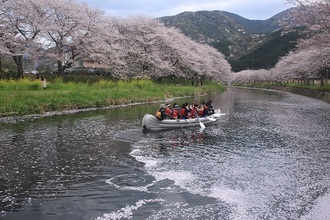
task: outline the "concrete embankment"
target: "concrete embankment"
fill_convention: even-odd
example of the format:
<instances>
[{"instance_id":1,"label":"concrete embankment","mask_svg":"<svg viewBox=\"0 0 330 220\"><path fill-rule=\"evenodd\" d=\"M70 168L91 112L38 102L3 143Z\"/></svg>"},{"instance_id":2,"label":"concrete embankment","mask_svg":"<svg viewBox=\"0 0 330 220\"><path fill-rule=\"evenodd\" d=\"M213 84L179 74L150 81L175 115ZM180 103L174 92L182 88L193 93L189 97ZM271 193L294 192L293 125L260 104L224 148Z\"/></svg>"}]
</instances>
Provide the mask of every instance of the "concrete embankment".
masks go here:
<instances>
[{"instance_id":1,"label":"concrete embankment","mask_svg":"<svg viewBox=\"0 0 330 220\"><path fill-rule=\"evenodd\" d=\"M319 99L325 102L330 103L330 90L326 89L322 90L323 89L316 90L304 88L291 87L273 86L270 88L276 90L284 91L288 92L305 96L313 98Z\"/></svg>"}]
</instances>

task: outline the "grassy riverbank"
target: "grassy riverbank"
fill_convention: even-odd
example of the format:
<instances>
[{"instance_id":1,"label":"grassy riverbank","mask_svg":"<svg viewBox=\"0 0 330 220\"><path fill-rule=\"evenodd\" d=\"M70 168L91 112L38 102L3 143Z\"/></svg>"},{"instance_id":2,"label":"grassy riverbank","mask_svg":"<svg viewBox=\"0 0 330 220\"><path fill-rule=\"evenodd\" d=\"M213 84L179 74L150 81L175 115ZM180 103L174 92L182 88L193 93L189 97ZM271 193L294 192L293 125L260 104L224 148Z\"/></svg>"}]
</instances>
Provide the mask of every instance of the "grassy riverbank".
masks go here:
<instances>
[{"instance_id":1,"label":"grassy riverbank","mask_svg":"<svg viewBox=\"0 0 330 220\"><path fill-rule=\"evenodd\" d=\"M203 86L191 86L188 81L181 81L180 86L177 81L168 81L161 83L156 83L150 80L138 80L122 81L112 82L114 81L101 80L92 83L74 82L64 82L60 77L47 83L47 87L44 91L40 80L23 79L18 81L14 80L0 80L0 89L2 94L0 97L0 116L8 116L34 114L38 114L53 111L58 111L98 107L104 107L112 105L117 105L131 103L163 100L175 97L184 96L191 96L213 92L223 91L225 87L215 83L209 82L205 82Z\"/></svg>"},{"instance_id":2,"label":"grassy riverbank","mask_svg":"<svg viewBox=\"0 0 330 220\"><path fill-rule=\"evenodd\" d=\"M275 84L254 83L250 83L252 84L245 84L244 86L248 87L261 88L272 89L277 90L284 91L305 96L313 98L319 99L325 102L330 103L330 84L327 84L321 87L319 83L317 83L309 85L303 85L296 83Z\"/></svg>"},{"instance_id":3,"label":"grassy riverbank","mask_svg":"<svg viewBox=\"0 0 330 220\"><path fill-rule=\"evenodd\" d=\"M290 83L257 83L245 84L244 86L250 87L265 88L270 88L274 86L283 87L289 87L307 89L321 91L330 91L330 84L325 84L325 85L321 87L319 83L312 84L308 85L304 85L297 83L294 82Z\"/></svg>"}]
</instances>

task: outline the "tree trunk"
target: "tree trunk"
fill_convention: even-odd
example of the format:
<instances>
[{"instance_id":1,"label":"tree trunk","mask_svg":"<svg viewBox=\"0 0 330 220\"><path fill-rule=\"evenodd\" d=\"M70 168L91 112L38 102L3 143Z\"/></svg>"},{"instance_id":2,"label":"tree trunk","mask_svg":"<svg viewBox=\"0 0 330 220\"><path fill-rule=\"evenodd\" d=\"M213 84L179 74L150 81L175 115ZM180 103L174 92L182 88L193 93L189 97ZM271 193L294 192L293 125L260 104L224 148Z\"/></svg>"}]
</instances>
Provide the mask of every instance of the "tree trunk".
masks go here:
<instances>
[{"instance_id":1,"label":"tree trunk","mask_svg":"<svg viewBox=\"0 0 330 220\"><path fill-rule=\"evenodd\" d=\"M0 73L2 73L2 57L0 55Z\"/></svg>"},{"instance_id":2,"label":"tree trunk","mask_svg":"<svg viewBox=\"0 0 330 220\"><path fill-rule=\"evenodd\" d=\"M57 60L57 64L58 68L57 74L59 77L63 76L64 71L63 73L64 70L63 69L62 62L60 60Z\"/></svg>"},{"instance_id":3,"label":"tree trunk","mask_svg":"<svg viewBox=\"0 0 330 220\"><path fill-rule=\"evenodd\" d=\"M13 58L17 67L17 78L22 78L23 76L23 55L14 55Z\"/></svg>"},{"instance_id":4,"label":"tree trunk","mask_svg":"<svg viewBox=\"0 0 330 220\"><path fill-rule=\"evenodd\" d=\"M321 70L320 79L320 87L323 87L324 85L324 79L325 73L325 69L322 68Z\"/></svg>"},{"instance_id":5,"label":"tree trunk","mask_svg":"<svg viewBox=\"0 0 330 220\"><path fill-rule=\"evenodd\" d=\"M320 82L320 87L323 87L324 85L324 81L323 77L321 77Z\"/></svg>"}]
</instances>

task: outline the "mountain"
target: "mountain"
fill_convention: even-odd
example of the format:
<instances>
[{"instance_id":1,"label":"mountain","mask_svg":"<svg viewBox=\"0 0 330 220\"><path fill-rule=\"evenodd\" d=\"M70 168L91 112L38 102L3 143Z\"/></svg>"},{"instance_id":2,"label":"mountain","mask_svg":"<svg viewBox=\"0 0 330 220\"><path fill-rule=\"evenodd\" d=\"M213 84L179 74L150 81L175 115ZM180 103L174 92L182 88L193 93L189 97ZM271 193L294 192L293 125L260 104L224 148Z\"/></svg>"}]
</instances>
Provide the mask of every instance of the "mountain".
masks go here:
<instances>
[{"instance_id":1,"label":"mountain","mask_svg":"<svg viewBox=\"0 0 330 220\"><path fill-rule=\"evenodd\" d=\"M282 32L279 23L281 20L290 16L290 11L295 9L288 9L266 20L250 20L233 13L222 11L208 11L184 12L174 16L169 16L158 18L167 26L171 26L180 29L182 33L196 41L202 43L206 43L214 47L224 54L231 65L234 71L238 71L246 69L270 68L274 66L280 57L285 55L290 50L294 48L297 40L300 36L296 33L295 34Z\"/></svg>"},{"instance_id":2,"label":"mountain","mask_svg":"<svg viewBox=\"0 0 330 220\"><path fill-rule=\"evenodd\" d=\"M241 56L236 59L228 60L231 65L234 72L238 72L242 70L251 69L269 69L275 66L279 59L287 54L291 50L295 48L297 40L302 37L296 32L290 32L283 35L281 30L267 34L265 42L260 45L253 50Z\"/></svg>"}]
</instances>

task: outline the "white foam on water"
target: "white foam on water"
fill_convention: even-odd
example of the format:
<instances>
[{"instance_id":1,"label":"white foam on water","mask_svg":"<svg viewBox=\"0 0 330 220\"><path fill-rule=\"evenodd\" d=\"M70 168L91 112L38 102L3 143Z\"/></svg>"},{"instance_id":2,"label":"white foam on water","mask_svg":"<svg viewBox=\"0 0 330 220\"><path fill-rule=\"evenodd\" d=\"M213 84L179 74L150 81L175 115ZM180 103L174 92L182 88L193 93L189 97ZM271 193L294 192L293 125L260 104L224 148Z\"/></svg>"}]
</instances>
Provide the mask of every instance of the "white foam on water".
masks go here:
<instances>
[{"instance_id":1,"label":"white foam on water","mask_svg":"<svg viewBox=\"0 0 330 220\"><path fill-rule=\"evenodd\" d=\"M210 192L209 196L215 198L219 199L225 202L230 203L242 204L243 203L243 199L245 196L245 195L242 190L236 189L232 189L224 185L214 185L210 188Z\"/></svg>"},{"instance_id":2,"label":"white foam on water","mask_svg":"<svg viewBox=\"0 0 330 220\"><path fill-rule=\"evenodd\" d=\"M122 175L117 175L107 180L106 179L106 183L118 189L123 190L133 190L147 192L149 187L153 186L155 182L155 181L146 185L145 184L145 179L143 176L139 176L135 174L120 174ZM123 178L124 182L120 181L117 183L118 182L117 178Z\"/></svg>"},{"instance_id":3,"label":"white foam on water","mask_svg":"<svg viewBox=\"0 0 330 220\"><path fill-rule=\"evenodd\" d=\"M151 199L147 200L140 200L135 203L135 205L133 205L127 206L119 210L114 212L102 214L104 215L95 219L96 220L110 220L129 219L133 219L133 211L137 210L148 203L158 202L162 202L164 200L160 199Z\"/></svg>"},{"instance_id":4,"label":"white foam on water","mask_svg":"<svg viewBox=\"0 0 330 220\"><path fill-rule=\"evenodd\" d=\"M156 167L158 163L158 161L153 158L138 156L135 158L139 161L144 163L145 164L144 167L148 169L149 168Z\"/></svg>"},{"instance_id":5,"label":"white foam on water","mask_svg":"<svg viewBox=\"0 0 330 220\"><path fill-rule=\"evenodd\" d=\"M248 204L247 203L247 196L242 190L238 189L233 189L223 184L216 184L211 187L210 188L210 192L207 196L212 197L218 199L228 204L230 204L230 206L236 210L234 216L231 217L234 219L244 219L248 218L249 215L247 211Z\"/></svg>"},{"instance_id":6,"label":"white foam on water","mask_svg":"<svg viewBox=\"0 0 330 220\"><path fill-rule=\"evenodd\" d=\"M143 154L142 150L138 149L133 149L130 154L131 156L135 157L137 161L143 162L146 169L147 168L156 167L158 163L158 161L154 158L143 155Z\"/></svg>"},{"instance_id":7,"label":"white foam on water","mask_svg":"<svg viewBox=\"0 0 330 220\"><path fill-rule=\"evenodd\" d=\"M183 163L181 157L151 157L144 145L135 145L130 155L134 157L139 161L145 163L144 169L147 173L155 178L155 183L167 179L173 181L175 185L194 195L199 195L216 199L219 203L231 209L232 213L230 215L231 219L239 220L244 219L253 219L257 216L250 216L255 214L249 214L249 209L257 210L254 208L263 209L261 201L264 198L258 194L251 202L251 190L248 186L246 193L243 189L232 187L222 183L221 177L228 174L223 174L223 167L225 165L215 163L205 158L185 158ZM229 175L235 175L239 176L241 172L246 173L240 169L236 169L238 173L232 173ZM191 214L194 210L186 210ZM205 204L204 208L208 205L213 205L211 204ZM168 215L170 213L163 213L164 215ZM199 164L196 166L192 165L194 164ZM219 210L220 214L223 211ZM171 201L166 201L167 203Z\"/></svg>"},{"instance_id":8,"label":"white foam on water","mask_svg":"<svg viewBox=\"0 0 330 220\"><path fill-rule=\"evenodd\" d=\"M166 171L162 172L153 172L153 176L155 177L157 181L159 181L167 179L174 181L174 184L183 188L186 188L187 184L191 183L195 178L196 178L194 174L193 174L189 171Z\"/></svg>"},{"instance_id":9,"label":"white foam on water","mask_svg":"<svg viewBox=\"0 0 330 220\"><path fill-rule=\"evenodd\" d=\"M115 187L116 188L122 190L128 190L146 192L148 191L148 187L152 186L154 184L149 184L145 186L120 186L112 182L112 179L108 179L107 181L106 179L106 183L110 185Z\"/></svg>"},{"instance_id":10,"label":"white foam on water","mask_svg":"<svg viewBox=\"0 0 330 220\"><path fill-rule=\"evenodd\" d=\"M330 218L330 193L329 193L324 196L317 199L316 204L309 213L301 218L301 220L329 220Z\"/></svg>"}]
</instances>

